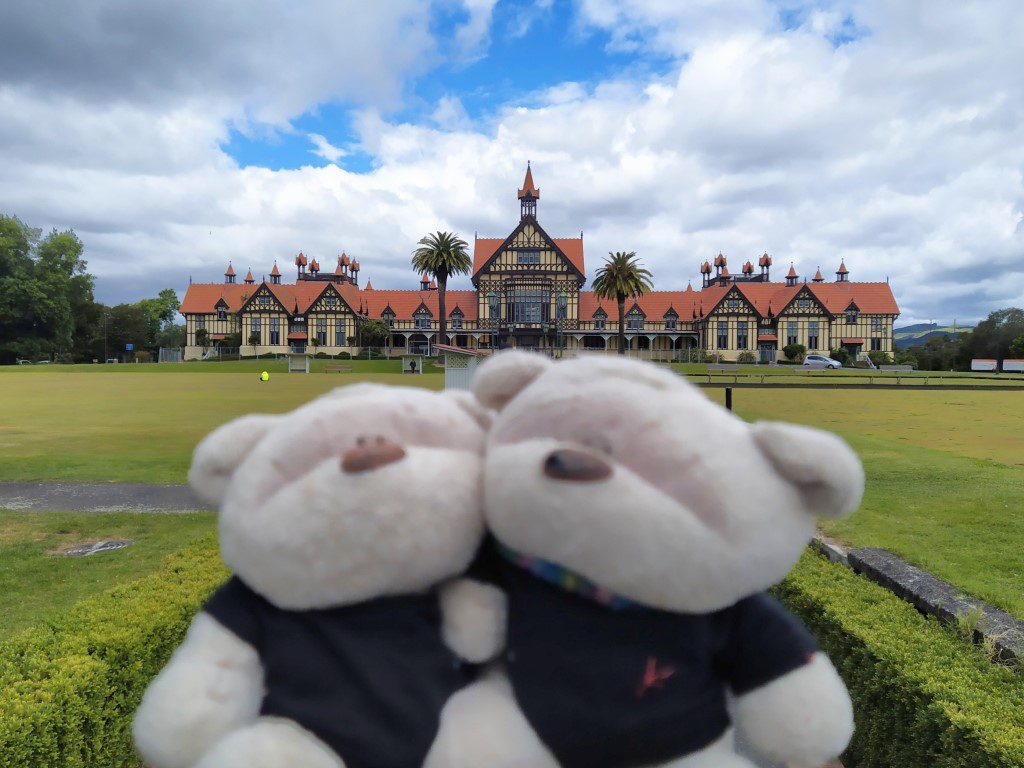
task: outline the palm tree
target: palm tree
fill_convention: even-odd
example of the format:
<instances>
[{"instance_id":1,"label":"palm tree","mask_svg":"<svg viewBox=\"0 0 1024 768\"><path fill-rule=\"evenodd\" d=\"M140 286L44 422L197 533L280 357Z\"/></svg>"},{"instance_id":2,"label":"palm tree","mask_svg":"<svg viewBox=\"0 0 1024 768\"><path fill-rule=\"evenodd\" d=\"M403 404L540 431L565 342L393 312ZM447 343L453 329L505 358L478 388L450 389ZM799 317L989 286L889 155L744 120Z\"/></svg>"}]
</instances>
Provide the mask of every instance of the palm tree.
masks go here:
<instances>
[{"instance_id":1,"label":"palm tree","mask_svg":"<svg viewBox=\"0 0 1024 768\"><path fill-rule=\"evenodd\" d=\"M418 272L428 274L436 280L438 293L440 318L439 323L439 337L442 343L447 343L446 287L449 276L468 273L471 268L471 261L467 251L467 243L453 233L441 231L424 236L419 242L419 247L414 251L411 262L414 269Z\"/></svg>"},{"instance_id":2,"label":"palm tree","mask_svg":"<svg viewBox=\"0 0 1024 768\"><path fill-rule=\"evenodd\" d=\"M653 286L651 273L638 263L635 252L610 252L607 260L598 270L592 285L595 295L600 299L616 300L618 307L618 353L625 355L625 301L627 297L635 298L652 290Z\"/></svg>"}]
</instances>

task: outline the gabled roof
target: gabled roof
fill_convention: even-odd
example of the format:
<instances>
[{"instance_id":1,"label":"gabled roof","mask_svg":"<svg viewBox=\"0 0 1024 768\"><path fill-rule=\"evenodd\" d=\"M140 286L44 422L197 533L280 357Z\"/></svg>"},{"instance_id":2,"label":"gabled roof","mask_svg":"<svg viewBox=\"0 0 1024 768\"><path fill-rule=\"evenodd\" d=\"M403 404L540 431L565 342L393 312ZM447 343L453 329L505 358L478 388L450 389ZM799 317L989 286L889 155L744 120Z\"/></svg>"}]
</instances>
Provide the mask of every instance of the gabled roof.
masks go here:
<instances>
[{"instance_id":1,"label":"gabled roof","mask_svg":"<svg viewBox=\"0 0 1024 768\"><path fill-rule=\"evenodd\" d=\"M439 291L375 289L362 292L362 297L368 316L374 319L379 319L386 308L390 307L398 320L412 320L415 312L423 304L435 317L439 316ZM476 320L478 315L477 292L472 290L447 290L446 295L446 304L450 307L458 306L463 312L464 320Z\"/></svg>"},{"instance_id":2,"label":"gabled roof","mask_svg":"<svg viewBox=\"0 0 1024 768\"><path fill-rule=\"evenodd\" d=\"M692 291L651 291L635 299L627 299L627 313L635 307L639 308L647 317L662 318L670 310L674 310L678 316L691 317L702 292ZM613 300L603 300L596 297L593 291L580 291L580 318L590 318L600 310L610 317L618 317L617 303Z\"/></svg>"},{"instance_id":3,"label":"gabled roof","mask_svg":"<svg viewBox=\"0 0 1024 768\"><path fill-rule=\"evenodd\" d=\"M523 223L521 223L508 238L477 238L474 245L473 266L473 273L474 277L483 269L496 254L504 243L510 240L519 230ZM585 272L583 242L582 238L548 238L568 261L582 276ZM538 224L534 223L545 237L547 236L543 229Z\"/></svg>"}]
</instances>

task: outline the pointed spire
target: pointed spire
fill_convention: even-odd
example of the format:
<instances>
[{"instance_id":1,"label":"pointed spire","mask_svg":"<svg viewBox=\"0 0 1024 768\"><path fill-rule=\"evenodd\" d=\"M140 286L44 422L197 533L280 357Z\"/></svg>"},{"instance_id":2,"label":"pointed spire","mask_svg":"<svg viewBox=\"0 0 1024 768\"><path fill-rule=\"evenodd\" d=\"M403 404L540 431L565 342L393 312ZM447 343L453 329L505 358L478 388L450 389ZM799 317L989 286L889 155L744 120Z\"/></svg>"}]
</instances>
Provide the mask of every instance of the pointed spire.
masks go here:
<instances>
[{"instance_id":1,"label":"pointed spire","mask_svg":"<svg viewBox=\"0 0 1024 768\"><path fill-rule=\"evenodd\" d=\"M372 285L372 281L368 280L364 289L366 291L370 291L374 290Z\"/></svg>"},{"instance_id":2,"label":"pointed spire","mask_svg":"<svg viewBox=\"0 0 1024 768\"><path fill-rule=\"evenodd\" d=\"M791 261L791 266L789 271L786 277L792 279L798 278L798 275L792 262Z\"/></svg>"},{"instance_id":3,"label":"pointed spire","mask_svg":"<svg viewBox=\"0 0 1024 768\"><path fill-rule=\"evenodd\" d=\"M846 268L844 260L842 260L839 269L837 270L837 274L848 274L849 270Z\"/></svg>"},{"instance_id":4,"label":"pointed spire","mask_svg":"<svg viewBox=\"0 0 1024 768\"><path fill-rule=\"evenodd\" d=\"M743 274L748 275L753 273L754 270L752 262L748 260L743 266L742 269Z\"/></svg>"},{"instance_id":5,"label":"pointed spire","mask_svg":"<svg viewBox=\"0 0 1024 768\"><path fill-rule=\"evenodd\" d=\"M350 259L344 251L339 258L339 264L343 266L348 266L350 263Z\"/></svg>"},{"instance_id":6,"label":"pointed spire","mask_svg":"<svg viewBox=\"0 0 1024 768\"><path fill-rule=\"evenodd\" d=\"M813 282L819 283L825 281L822 275L819 266L816 272L813 278L812 277Z\"/></svg>"},{"instance_id":7,"label":"pointed spire","mask_svg":"<svg viewBox=\"0 0 1024 768\"><path fill-rule=\"evenodd\" d=\"M688 281L687 288L686 286L685 292L693 292L692 281Z\"/></svg>"},{"instance_id":8,"label":"pointed spire","mask_svg":"<svg viewBox=\"0 0 1024 768\"><path fill-rule=\"evenodd\" d=\"M275 260L272 271L269 273L273 277L279 277L281 273L280 272L277 265L277 261Z\"/></svg>"},{"instance_id":9,"label":"pointed spire","mask_svg":"<svg viewBox=\"0 0 1024 768\"><path fill-rule=\"evenodd\" d=\"M337 276L342 276L344 273L344 268L340 257L339 256L335 272L334 274Z\"/></svg>"},{"instance_id":10,"label":"pointed spire","mask_svg":"<svg viewBox=\"0 0 1024 768\"><path fill-rule=\"evenodd\" d=\"M247 270L247 274L244 280L245 283L250 284L254 283L255 281L251 271L251 267Z\"/></svg>"},{"instance_id":11,"label":"pointed spire","mask_svg":"<svg viewBox=\"0 0 1024 768\"><path fill-rule=\"evenodd\" d=\"M528 160L528 165L522 188L518 190L518 198L531 197L537 199L540 197L540 190L535 186L532 174L532 169Z\"/></svg>"},{"instance_id":12,"label":"pointed spire","mask_svg":"<svg viewBox=\"0 0 1024 768\"><path fill-rule=\"evenodd\" d=\"M295 263L297 267L303 268L307 266L308 262L307 257L301 252L295 257Z\"/></svg>"},{"instance_id":13,"label":"pointed spire","mask_svg":"<svg viewBox=\"0 0 1024 768\"><path fill-rule=\"evenodd\" d=\"M229 264L225 272L225 276L233 276L236 274L233 268L231 261L229 261Z\"/></svg>"},{"instance_id":14,"label":"pointed spire","mask_svg":"<svg viewBox=\"0 0 1024 768\"><path fill-rule=\"evenodd\" d=\"M712 270L712 266L709 261L705 261L702 265L700 270L702 274L710 274Z\"/></svg>"},{"instance_id":15,"label":"pointed spire","mask_svg":"<svg viewBox=\"0 0 1024 768\"><path fill-rule=\"evenodd\" d=\"M350 264L351 271L356 272L360 271L360 265L358 261L353 259Z\"/></svg>"},{"instance_id":16,"label":"pointed spire","mask_svg":"<svg viewBox=\"0 0 1024 768\"><path fill-rule=\"evenodd\" d=\"M714 260L714 267L724 267L727 263L727 258L720 252Z\"/></svg>"}]
</instances>

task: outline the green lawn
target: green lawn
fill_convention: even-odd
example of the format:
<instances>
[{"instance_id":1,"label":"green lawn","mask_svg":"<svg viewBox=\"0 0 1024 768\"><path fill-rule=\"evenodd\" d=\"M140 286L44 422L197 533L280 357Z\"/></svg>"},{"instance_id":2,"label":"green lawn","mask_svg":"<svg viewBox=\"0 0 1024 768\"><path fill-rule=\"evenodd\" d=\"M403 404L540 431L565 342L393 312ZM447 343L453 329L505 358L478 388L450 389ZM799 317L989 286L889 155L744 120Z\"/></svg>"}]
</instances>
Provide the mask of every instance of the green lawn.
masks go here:
<instances>
[{"instance_id":1,"label":"green lawn","mask_svg":"<svg viewBox=\"0 0 1024 768\"><path fill-rule=\"evenodd\" d=\"M0 640L44 618L57 615L82 598L104 591L118 583L138 578L158 568L164 556L216 527L213 513L154 514L123 513L93 514L53 512L33 513L0 511ZM60 548L82 542L115 538L131 539L133 544L124 549L80 557L68 557L51 554Z\"/></svg>"},{"instance_id":2,"label":"green lawn","mask_svg":"<svg viewBox=\"0 0 1024 768\"><path fill-rule=\"evenodd\" d=\"M812 390L795 388L780 390L737 389L734 393L734 408L746 418L770 418L811 424L843 434L861 454L869 477L863 508L848 520L826 524L828 534L856 546L884 546L974 593L1024 617L1024 517L1020 513L1024 474L1024 392ZM246 373L184 371L165 376L134 372L129 365L110 375L115 366L94 366L103 374L70 375L91 367L0 369L0 481L19 479L184 482L192 447L214 426L248 412L284 412L333 387L352 381L373 380L441 388L441 375L408 376L363 370L357 360L354 374L276 375L262 384L246 362L221 365L245 367ZM720 402L725 394L718 388L703 391Z\"/></svg>"},{"instance_id":3,"label":"green lawn","mask_svg":"<svg viewBox=\"0 0 1024 768\"><path fill-rule=\"evenodd\" d=\"M867 474L866 494L861 509L847 520L824 523L825 533L854 546L885 547L972 593L1024 618L1024 517L1021 513L1024 482L1024 393L952 391L936 392L792 390L735 390L734 409L745 418L786 420L822 427L844 436L861 455ZM722 401L722 390L705 390L711 396Z\"/></svg>"},{"instance_id":4,"label":"green lawn","mask_svg":"<svg viewBox=\"0 0 1024 768\"><path fill-rule=\"evenodd\" d=\"M183 372L161 376L133 371L130 365L116 375L105 373L119 366L93 366L94 375L78 375L73 372L90 366L46 367L5 367L0 372L0 481L23 480L106 481L166 483L184 483L192 448L209 430L237 416L254 412L286 412L333 388L359 380L443 388L441 374L405 375L400 373L363 372L360 368L381 365L366 362L351 374L272 374L268 382L260 381L254 369L249 373ZM248 362L220 364L248 367Z\"/></svg>"}]
</instances>

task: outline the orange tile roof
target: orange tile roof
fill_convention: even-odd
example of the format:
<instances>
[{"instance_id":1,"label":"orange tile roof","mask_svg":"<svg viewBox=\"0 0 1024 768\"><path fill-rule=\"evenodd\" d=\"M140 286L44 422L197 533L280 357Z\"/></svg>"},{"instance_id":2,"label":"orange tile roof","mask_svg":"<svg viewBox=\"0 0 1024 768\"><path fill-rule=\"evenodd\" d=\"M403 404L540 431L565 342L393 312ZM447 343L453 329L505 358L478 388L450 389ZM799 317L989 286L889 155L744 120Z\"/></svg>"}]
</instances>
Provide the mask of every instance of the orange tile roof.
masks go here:
<instances>
[{"instance_id":1,"label":"orange tile roof","mask_svg":"<svg viewBox=\"0 0 1024 768\"><path fill-rule=\"evenodd\" d=\"M247 285L231 284L190 284L180 306L179 311L183 313L212 313L216 311L216 305L222 297L228 307L228 311L237 312L243 303L241 296L245 294L251 295L253 288Z\"/></svg>"},{"instance_id":2,"label":"orange tile roof","mask_svg":"<svg viewBox=\"0 0 1024 768\"><path fill-rule=\"evenodd\" d=\"M363 292L362 299L369 318L379 319L386 308L390 307L398 320L412 320L415 312L421 304L426 305L435 319L439 315L439 291L377 289ZM446 309L449 315L457 308L462 311L464 319L476 321L478 315L477 292L472 290L447 290L446 295Z\"/></svg>"},{"instance_id":3,"label":"orange tile roof","mask_svg":"<svg viewBox=\"0 0 1024 768\"><path fill-rule=\"evenodd\" d=\"M474 276L481 270L507 238L477 238L474 247L473 272ZM585 275L583 242L582 238L553 238L554 242L574 267Z\"/></svg>"},{"instance_id":4,"label":"orange tile roof","mask_svg":"<svg viewBox=\"0 0 1024 768\"><path fill-rule=\"evenodd\" d=\"M535 187L532 175L532 171L528 162L528 166L524 181L523 188L518 190L518 198L523 198L527 196L527 194L535 198L539 198L540 194L540 189Z\"/></svg>"},{"instance_id":5,"label":"orange tile roof","mask_svg":"<svg viewBox=\"0 0 1024 768\"><path fill-rule=\"evenodd\" d=\"M627 313L637 304L645 316L651 319L661 319L671 308L680 317L686 320L692 319L694 306L701 294L695 291L655 291L644 294L637 299L627 298L624 308ZM580 291L580 320L589 321L600 307L611 318L618 318L617 303L613 300L600 299L591 291Z\"/></svg>"},{"instance_id":6,"label":"orange tile roof","mask_svg":"<svg viewBox=\"0 0 1024 768\"><path fill-rule=\"evenodd\" d=\"M794 267L791 263L790 271L787 274L787 278L797 278L798 276L797 272L796 272Z\"/></svg>"},{"instance_id":7,"label":"orange tile roof","mask_svg":"<svg viewBox=\"0 0 1024 768\"><path fill-rule=\"evenodd\" d=\"M278 278L281 274L278 268L276 260L275 260L272 271L270 272L271 276L278 276Z\"/></svg>"},{"instance_id":8,"label":"orange tile roof","mask_svg":"<svg viewBox=\"0 0 1024 768\"><path fill-rule=\"evenodd\" d=\"M770 267L772 264L772 260L767 252L760 257L758 262L759 266L764 267Z\"/></svg>"}]
</instances>

